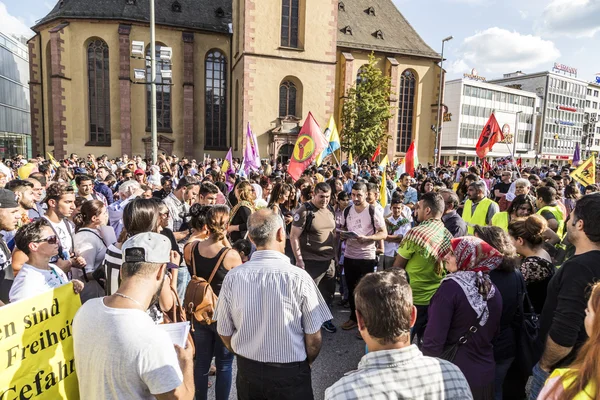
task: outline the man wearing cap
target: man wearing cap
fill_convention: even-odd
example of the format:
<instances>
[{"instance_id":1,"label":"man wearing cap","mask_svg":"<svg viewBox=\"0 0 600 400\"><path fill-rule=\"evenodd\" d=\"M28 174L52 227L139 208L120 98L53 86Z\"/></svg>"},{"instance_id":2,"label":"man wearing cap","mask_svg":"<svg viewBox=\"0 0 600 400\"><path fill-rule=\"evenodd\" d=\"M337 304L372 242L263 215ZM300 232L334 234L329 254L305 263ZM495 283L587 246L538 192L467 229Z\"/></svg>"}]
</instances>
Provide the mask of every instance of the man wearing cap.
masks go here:
<instances>
[{"instance_id":1,"label":"man wearing cap","mask_svg":"<svg viewBox=\"0 0 600 400\"><path fill-rule=\"evenodd\" d=\"M149 399L194 399L193 350L188 342L185 348L171 345L172 341L166 331L155 325L146 311L155 302L164 282L167 265L170 261L171 245L166 236L149 232L135 235L122 245L123 263L121 270L122 282L117 292L110 296L89 300L78 311L73 322L73 333L75 360L81 398L90 400Z\"/></svg>"},{"instance_id":2,"label":"man wearing cap","mask_svg":"<svg viewBox=\"0 0 600 400\"><path fill-rule=\"evenodd\" d=\"M7 231L11 231L15 230L20 219L21 215L17 196L12 191L5 189L0 189L0 230ZM14 277L11 262L11 253L2 237L0 235L0 303L8 303L9 299L9 294Z\"/></svg>"}]
</instances>

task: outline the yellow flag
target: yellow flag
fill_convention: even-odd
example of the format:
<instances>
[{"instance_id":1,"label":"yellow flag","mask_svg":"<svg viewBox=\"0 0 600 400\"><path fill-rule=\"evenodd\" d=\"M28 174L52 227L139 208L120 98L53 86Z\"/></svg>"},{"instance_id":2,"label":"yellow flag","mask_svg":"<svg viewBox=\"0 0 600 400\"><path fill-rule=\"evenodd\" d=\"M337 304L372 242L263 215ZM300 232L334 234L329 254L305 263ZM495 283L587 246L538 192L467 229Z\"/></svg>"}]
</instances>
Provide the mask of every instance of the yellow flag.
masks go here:
<instances>
[{"instance_id":1,"label":"yellow flag","mask_svg":"<svg viewBox=\"0 0 600 400\"><path fill-rule=\"evenodd\" d=\"M388 155L386 155L382 160L379 165L380 170L381 169L385 169L389 163Z\"/></svg>"},{"instance_id":2,"label":"yellow flag","mask_svg":"<svg viewBox=\"0 0 600 400\"><path fill-rule=\"evenodd\" d=\"M385 168L382 175L382 179L380 189L380 195L379 202L384 209L387 205L387 196L386 183L387 181Z\"/></svg>"},{"instance_id":3,"label":"yellow flag","mask_svg":"<svg viewBox=\"0 0 600 400\"><path fill-rule=\"evenodd\" d=\"M60 165L56 160L51 153L48 152L47 154L52 165L57 168L61 166Z\"/></svg>"},{"instance_id":4,"label":"yellow flag","mask_svg":"<svg viewBox=\"0 0 600 400\"><path fill-rule=\"evenodd\" d=\"M571 173L571 177L582 185L585 186L591 185L596 183L596 160L594 154L586 161L575 170Z\"/></svg>"},{"instance_id":5,"label":"yellow flag","mask_svg":"<svg viewBox=\"0 0 600 400\"><path fill-rule=\"evenodd\" d=\"M353 158L351 153L349 153L347 162L349 166L353 164L354 164Z\"/></svg>"}]
</instances>

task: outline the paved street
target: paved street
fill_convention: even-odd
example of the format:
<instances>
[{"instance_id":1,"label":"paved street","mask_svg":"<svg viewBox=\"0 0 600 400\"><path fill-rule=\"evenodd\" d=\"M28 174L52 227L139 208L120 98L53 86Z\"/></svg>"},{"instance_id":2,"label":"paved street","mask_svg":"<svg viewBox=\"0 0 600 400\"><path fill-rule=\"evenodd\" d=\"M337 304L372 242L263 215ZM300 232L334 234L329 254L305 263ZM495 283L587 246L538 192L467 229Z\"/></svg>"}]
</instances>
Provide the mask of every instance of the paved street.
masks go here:
<instances>
[{"instance_id":1,"label":"paved street","mask_svg":"<svg viewBox=\"0 0 600 400\"><path fill-rule=\"evenodd\" d=\"M349 331L343 331L339 326L347 320L350 312L348 308L338 307L337 303L340 298L336 296L332 312L334 316L334 324L338 327L338 331L333 334L323 331L323 346L320 354L313 366L312 376L313 388L316 400L323 399L325 389L339 379L346 372L355 369L364 353L364 342L356 338L356 329ZM234 399L238 398L235 386L235 380L236 366L234 361L234 373L232 391L230 398ZM209 399L214 399L214 388L209 388ZM214 381L214 377L211 377L211 381Z\"/></svg>"}]
</instances>

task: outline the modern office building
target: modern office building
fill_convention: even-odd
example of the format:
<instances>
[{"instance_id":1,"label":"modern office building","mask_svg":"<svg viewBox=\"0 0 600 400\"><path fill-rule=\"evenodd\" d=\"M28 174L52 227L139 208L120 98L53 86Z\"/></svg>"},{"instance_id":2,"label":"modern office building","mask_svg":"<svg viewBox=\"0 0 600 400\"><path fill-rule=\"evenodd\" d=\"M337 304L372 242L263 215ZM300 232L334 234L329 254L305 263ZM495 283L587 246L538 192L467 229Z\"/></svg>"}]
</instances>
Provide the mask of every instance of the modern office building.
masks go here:
<instances>
[{"instance_id":1,"label":"modern office building","mask_svg":"<svg viewBox=\"0 0 600 400\"><path fill-rule=\"evenodd\" d=\"M536 93L486 83L485 78L479 77L474 70L472 74L465 74L464 78L446 82L444 103L447 107L444 117L441 144L441 157L443 162L474 161L478 159L475 150L476 145L484 126L493 112L505 136L504 142L496 144L488 155L489 159L505 157L515 153L515 158L521 158L525 161L533 164L535 156L534 144ZM515 145L515 131L517 133Z\"/></svg>"},{"instance_id":2,"label":"modern office building","mask_svg":"<svg viewBox=\"0 0 600 400\"><path fill-rule=\"evenodd\" d=\"M29 74L28 47L16 39L0 32L0 158L8 158L19 154L30 157L31 145L30 110Z\"/></svg>"},{"instance_id":3,"label":"modern office building","mask_svg":"<svg viewBox=\"0 0 600 400\"><path fill-rule=\"evenodd\" d=\"M549 71L527 74L520 72L505 74L503 78L491 81L498 85L507 86L533 92L540 98L539 114L540 124L535 136L535 149L542 162L554 162L563 163L571 159L574 153L576 142L582 142L584 119L584 110L588 83L576 77L576 69L556 64L553 71Z\"/></svg>"},{"instance_id":4,"label":"modern office building","mask_svg":"<svg viewBox=\"0 0 600 400\"><path fill-rule=\"evenodd\" d=\"M589 83L586 92L586 96L584 112L583 139L582 151L584 151L583 157L587 158L593 152L600 152L600 124L598 121L600 114L600 83Z\"/></svg>"}]
</instances>

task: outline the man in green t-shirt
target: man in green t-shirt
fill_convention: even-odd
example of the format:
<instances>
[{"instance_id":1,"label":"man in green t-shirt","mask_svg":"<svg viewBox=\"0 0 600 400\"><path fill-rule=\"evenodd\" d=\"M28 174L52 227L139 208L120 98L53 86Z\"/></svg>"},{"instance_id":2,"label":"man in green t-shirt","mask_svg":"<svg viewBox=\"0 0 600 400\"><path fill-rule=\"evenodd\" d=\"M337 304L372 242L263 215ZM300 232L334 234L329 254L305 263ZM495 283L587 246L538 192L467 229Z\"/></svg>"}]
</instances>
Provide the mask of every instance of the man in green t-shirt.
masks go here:
<instances>
[{"instance_id":1,"label":"man in green t-shirt","mask_svg":"<svg viewBox=\"0 0 600 400\"><path fill-rule=\"evenodd\" d=\"M408 275L413 294L413 302L417 309L417 318L411 334L411 340L416 335L421 339L427 323L427 312L430 300L437 290L443 277L442 259L451 249L450 242L453 236L445 227L441 220L445 207L443 198L439 193L431 192L423 195L414 208L419 225L411 229L405 236L398 249L394 267L404 268Z\"/></svg>"}]
</instances>

